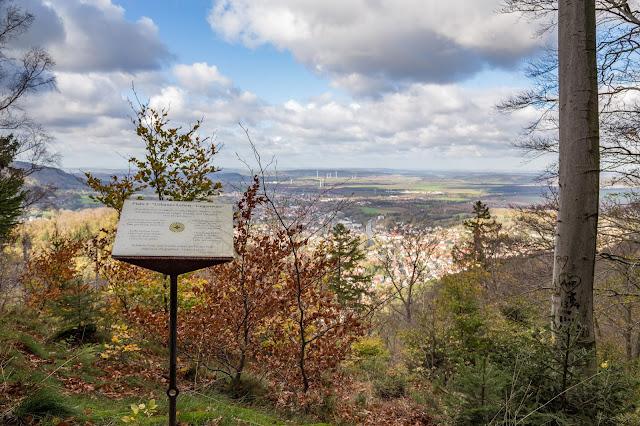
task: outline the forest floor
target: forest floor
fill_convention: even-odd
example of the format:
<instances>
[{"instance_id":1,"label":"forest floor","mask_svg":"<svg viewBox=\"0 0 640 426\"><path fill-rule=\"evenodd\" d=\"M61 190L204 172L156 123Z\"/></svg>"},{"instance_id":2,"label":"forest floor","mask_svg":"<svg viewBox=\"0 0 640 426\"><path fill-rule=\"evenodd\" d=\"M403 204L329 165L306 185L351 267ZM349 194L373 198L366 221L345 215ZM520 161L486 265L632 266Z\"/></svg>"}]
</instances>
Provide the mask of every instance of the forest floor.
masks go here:
<instances>
[{"instance_id":1,"label":"forest floor","mask_svg":"<svg viewBox=\"0 0 640 426\"><path fill-rule=\"evenodd\" d=\"M55 338L54 323L23 309L0 312L0 424L16 425L33 424L62 426L75 425L166 424L168 413L166 366L169 360L165 350L150 346L128 351L114 351L113 336L105 332L95 334L89 343L81 343ZM223 393L221 384L216 388L185 379L189 372L182 371L179 380L180 393L177 405L179 425L278 425L311 424L310 419L297 418L287 413L273 411L267 401L261 400L259 381L254 382L243 399L233 399Z\"/></svg>"}]
</instances>

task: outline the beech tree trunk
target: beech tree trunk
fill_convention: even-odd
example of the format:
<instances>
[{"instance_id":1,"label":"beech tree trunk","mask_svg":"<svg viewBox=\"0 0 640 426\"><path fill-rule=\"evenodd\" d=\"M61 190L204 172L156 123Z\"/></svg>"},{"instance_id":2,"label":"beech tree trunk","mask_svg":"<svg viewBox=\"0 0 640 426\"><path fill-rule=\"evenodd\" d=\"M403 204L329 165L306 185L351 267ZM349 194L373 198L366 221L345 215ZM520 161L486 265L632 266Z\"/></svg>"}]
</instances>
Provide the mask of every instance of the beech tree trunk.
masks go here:
<instances>
[{"instance_id":1,"label":"beech tree trunk","mask_svg":"<svg viewBox=\"0 0 640 426\"><path fill-rule=\"evenodd\" d=\"M558 0L559 116L559 210L557 222L552 303L553 328L556 345L566 351L576 348L595 349L593 311L593 287L599 196L599 145L598 90L596 52L595 0ZM588 367L595 368L595 357Z\"/></svg>"}]
</instances>

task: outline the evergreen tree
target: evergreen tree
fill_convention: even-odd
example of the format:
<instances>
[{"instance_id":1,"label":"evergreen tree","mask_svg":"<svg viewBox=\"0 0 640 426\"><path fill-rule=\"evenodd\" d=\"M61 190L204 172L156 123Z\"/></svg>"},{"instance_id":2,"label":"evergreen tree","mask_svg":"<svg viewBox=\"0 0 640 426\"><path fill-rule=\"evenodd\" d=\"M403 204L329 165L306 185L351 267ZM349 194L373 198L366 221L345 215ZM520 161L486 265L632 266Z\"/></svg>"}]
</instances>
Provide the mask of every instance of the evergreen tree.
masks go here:
<instances>
[{"instance_id":1,"label":"evergreen tree","mask_svg":"<svg viewBox=\"0 0 640 426\"><path fill-rule=\"evenodd\" d=\"M360 309L364 308L362 301L369 294L370 290L371 276L363 272L359 272L358 269L365 258L365 253L361 247L361 242L359 237L351 233L342 223L337 223L330 231L330 240L332 244L331 256L337 259L337 265L335 270L329 276L329 289L338 295L340 302L344 305Z\"/></svg>"},{"instance_id":2,"label":"evergreen tree","mask_svg":"<svg viewBox=\"0 0 640 426\"><path fill-rule=\"evenodd\" d=\"M4 137L0 137L0 243L6 238L17 223L22 211L26 193L21 189L24 182L24 176L21 170L10 166L14 158L19 147L19 143L15 139L13 135Z\"/></svg>"},{"instance_id":3,"label":"evergreen tree","mask_svg":"<svg viewBox=\"0 0 640 426\"><path fill-rule=\"evenodd\" d=\"M452 253L456 263L466 267L480 267L486 270L490 259L492 257L496 247L496 243L500 244L500 231L502 226L493 219L486 204L478 200L473 207L474 218L463 221L463 226L471 232L471 239L467 241L461 246L454 246Z\"/></svg>"}]
</instances>

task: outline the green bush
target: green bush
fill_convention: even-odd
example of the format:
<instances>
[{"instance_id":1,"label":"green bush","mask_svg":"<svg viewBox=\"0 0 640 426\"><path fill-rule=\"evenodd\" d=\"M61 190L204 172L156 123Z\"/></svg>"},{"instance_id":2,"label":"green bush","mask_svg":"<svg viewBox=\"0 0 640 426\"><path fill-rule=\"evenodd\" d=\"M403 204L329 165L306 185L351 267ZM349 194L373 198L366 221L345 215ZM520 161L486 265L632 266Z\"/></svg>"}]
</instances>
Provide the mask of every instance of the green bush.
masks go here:
<instances>
[{"instance_id":1,"label":"green bush","mask_svg":"<svg viewBox=\"0 0 640 426\"><path fill-rule=\"evenodd\" d=\"M54 336L54 340L70 340L83 343L90 342L95 342L96 338L98 315L102 302L99 292L82 283L81 279L74 279L64 285L60 295L53 301L46 303L51 311L52 315L60 319L61 323L61 328Z\"/></svg>"},{"instance_id":2,"label":"green bush","mask_svg":"<svg viewBox=\"0 0 640 426\"><path fill-rule=\"evenodd\" d=\"M386 367L390 357L389 353L380 337L374 336L365 336L352 344L352 352L356 367L363 371L376 376L383 374L386 374Z\"/></svg>"},{"instance_id":3,"label":"green bush","mask_svg":"<svg viewBox=\"0 0 640 426\"><path fill-rule=\"evenodd\" d=\"M584 378L581 364L570 366L565 385L560 374L562 367L557 361L563 354L549 342L541 342L520 337L509 350L510 356L497 357L496 361L489 357L479 358L472 363L458 366L452 378L446 385L451 396L447 403L456 414L456 424L465 425L488 424L511 424L534 425L544 424L573 425L609 425L620 424L617 420L635 411L639 402L638 393L629 391L638 387L638 380L616 367L603 363L593 376Z\"/></svg>"}]
</instances>

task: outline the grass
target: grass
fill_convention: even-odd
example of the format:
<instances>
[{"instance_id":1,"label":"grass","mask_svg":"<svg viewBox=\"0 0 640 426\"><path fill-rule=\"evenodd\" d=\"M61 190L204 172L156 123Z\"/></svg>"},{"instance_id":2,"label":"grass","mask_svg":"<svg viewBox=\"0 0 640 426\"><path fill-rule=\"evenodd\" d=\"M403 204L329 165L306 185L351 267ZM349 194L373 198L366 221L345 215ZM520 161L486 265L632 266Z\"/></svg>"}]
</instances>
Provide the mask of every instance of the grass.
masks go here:
<instances>
[{"instance_id":1,"label":"grass","mask_svg":"<svg viewBox=\"0 0 640 426\"><path fill-rule=\"evenodd\" d=\"M456 202L463 202L468 201L472 198L454 197L438 197L437 200Z\"/></svg>"},{"instance_id":2,"label":"grass","mask_svg":"<svg viewBox=\"0 0 640 426\"><path fill-rule=\"evenodd\" d=\"M49 387L43 387L25 397L16 407L13 412L14 417L21 419L26 419L30 417L34 419L48 417L68 417L74 414L74 410L71 405L68 397L61 393L57 392Z\"/></svg>"},{"instance_id":3,"label":"grass","mask_svg":"<svg viewBox=\"0 0 640 426\"><path fill-rule=\"evenodd\" d=\"M32 418L46 419L55 417L81 424L92 422L96 424L124 424L123 417L133 417L137 420L128 424L140 424L151 425L167 423L168 409L168 403L166 397L157 399L158 407L148 416L141 412L136 415L131 408L132 404L137 405L142 403L148 405L151 398L129 398L108 401L83 395L78 395L69 397L59 393L53 393L47 390L46 395L57 395L58 405L47 404L40 404L41 409L37 412L32 411ZM177 417L180 422L185 422L190 425L218 424L223 425L291 425L291 421L282 421L271 415L259 412L254 409L240 407L221 396L213 396L209 394L195 394L190 391L179 395L177 403ZM45 412L42 408L49 410Z\"/></svg>"},{"instance_id":4,"label":"grass","mask_svg":"<svg viewBox=\"0 0 640 426\"><path fill-rule=\"evenodd\" d=\"M462 193L478 195L480 194L484 194L485 192L481 190L468 188L462 185L450 184L422 184L418 183L414 184L408 183L367 183L365 184L356 184L343 186L347 189L352 188L354 189L369 190L377 189L382 191L387 190L403 190L414 191L431 192L454 193Z\"/></svg>"},{"instance_id":5,"label":"grass","mask_svg":"<svg viewBox=\"0 0 640 426\"><path fill-rule=\"evenodd\" d=\"M372 207L361 207L361 209L364 214L371 215L384 215L394 213L397 211L393 210L389 210Z\"/></svg>"},{"instance_id":6,"label":"grass","mask_svg":"<svg viewBox=\"0 0 640 426\"><path fill-rule=\"evenodd\" d=\"M49 353L40 342L36 341L31 335L20 333L18 337L19 342L23 343L27 350L32 354L39 356L40 358L47 359L51 356Z\"/></svg>"},{"instance_id":7,"label":"grass","mask_svg":"<svg viewBox=\"0 0 640 426\"><path fill-rule=\"evenodd\" d=\"M154 398L158 406L149 416L138 412L135 424L167 424L168 400L165 393L166 384L159 378L167 360L148 351L146 355L150 360L135 354L127 360L112 361L103 359L104 344L73 345L67 342L57 342L50 337L56 332L47 319L29 313L22 308L0 314L0 423L55 425L65 422L71 424L124 425L123 417L134 416L131 404L147 404ZM181 392L177 400L178 421L191 425L276 425L311 424L309 419L293 419L288 413L273 412L265 406L246 406L216 391L194 391L188 384L179 382ZM155 369L159 369L161 373L143 374Z\"/></svg>"}]
</instances>

